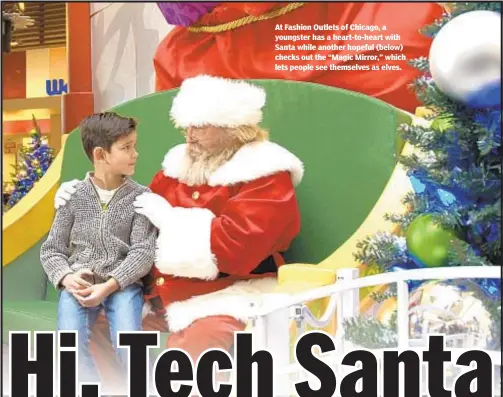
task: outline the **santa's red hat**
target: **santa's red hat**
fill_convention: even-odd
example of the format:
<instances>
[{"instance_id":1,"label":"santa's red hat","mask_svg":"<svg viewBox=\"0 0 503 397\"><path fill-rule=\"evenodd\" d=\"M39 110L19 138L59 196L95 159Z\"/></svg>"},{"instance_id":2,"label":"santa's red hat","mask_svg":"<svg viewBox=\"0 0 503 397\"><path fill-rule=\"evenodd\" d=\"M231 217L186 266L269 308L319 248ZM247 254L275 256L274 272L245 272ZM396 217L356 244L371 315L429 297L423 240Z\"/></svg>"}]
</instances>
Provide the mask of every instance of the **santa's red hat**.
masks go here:
<instances>
[{"instance_id":1,"label":"santa's red hat","mask_svg":"<svg viewBox=\"0 0 503 397\"><path fill-rule=\"evenodd\" d=\"M200 75L195 77L184 80L176 97L174 98L170 114L175 126L179 128L186 128L190 126L198 127L206 125L225 127L234 127L246 125L256 125L262 121L262 108L265 104L266 94L264 89L241 80L228 79L204 75Z\"/></svg>"}]
</instances>

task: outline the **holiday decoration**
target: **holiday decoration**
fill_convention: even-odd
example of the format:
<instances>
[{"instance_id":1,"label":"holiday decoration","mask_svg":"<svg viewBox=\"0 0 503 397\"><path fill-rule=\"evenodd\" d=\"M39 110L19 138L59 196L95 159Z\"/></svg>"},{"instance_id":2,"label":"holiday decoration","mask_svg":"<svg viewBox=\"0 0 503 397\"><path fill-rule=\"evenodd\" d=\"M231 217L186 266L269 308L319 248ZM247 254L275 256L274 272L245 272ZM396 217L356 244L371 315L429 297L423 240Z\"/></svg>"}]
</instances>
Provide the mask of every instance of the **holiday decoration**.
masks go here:
<instances>
[{"instance_id":1,"label":"holiday decoration","mask_svg":"<svg viewBox=\"0 0 503 397\"><path fill-rule=\"evenodd\" d=\"M425 122L400 125L399 132L404 141L418 149L413 155L402 156L399 160L409 176L413 190L402 199L409 211L404 214L387 214L386 219L397 225L396 235L379 232L366 238L358 244L355 257L360 263L377 268L382 272L395 272L433 266L493 266L502 264L501 247L501 98L486 102L487 108L473 102L472 94L491 83L492 69L500 68L501 56L495 57L491 47L496 41L500 52L500 32L491 37L487 33L495 20L500 21L501 3L491 2L450 3L448 12L439 20L423 29L423 33L435 39L430 60L422 58L409 61L424 74L415 80L412 86L417 96L428 110L428 118ZM487 349L498 350L501 345L501 279L476 279L467 284L462 281L407 281L411 297L410 317L411 337L420 338L426 333L442 330L473 335L462 340L464 348L486 345ZM360 346L371 348L396 347L396 312L392 309L397 287L390 283L389 290L371 295L376 303L371 311L347 321L343 329L347 339ZM471 43L473 38L481 45L463 54L458 49ZM488 63L478 67L474 55L480 54L480 47L488 51L479 57ZM476 312L471 305L484 308ZM474 91L467 89L472 85L479 88ZM452 301L441 300L443 294ZM459 21L463 22L464 29L459 29ZM469 74L470 61L474 69Z\"/></svg>"},{"instance_id":2,"label":"holiday decoration","mask_svg":"<svg viewBox=\"0 0 503 397\"><path fill-rule=\"evenodd\" d=\"M409 308L410 330L410 338L415 339L421 339L430 334L445 334L447 347L480 348L486 348L491 338L491 330L493 319L487 308L489 298L477 284L468 280L445 280L443 281L431 281L424 284L411 295Z\"/></svg>"},{"instance_id":3,"label":"holiday decoration","mask_svg":"<svg viewBox=\"0 0 503 397\"><path fill-rule=\"evenodd\" d=\"M452 130L453 126L452 124L453 120L452 116L448 115L444 115L446 116L441 116L437 117L433 120L431 124L431 128L437 131L442 132Z\"/></svg>"},{"instance_id":4,"label":"holiday decoration","mask_svg":"<svg viewBox=\"0 0 503 397\"><path fill-rule=\"evenodd\" d=\"M34 185L46 172L53 160L55 151L42 141L41 131L33 115L34 131L30 134L31 140L28 148L21 148L19 152L20 159L17 166L16 173L12 175L12 182L14 186L8 201L6 205L6 209L10 209L17 203L32 189Z\"/></svg>"},{"instance_id":5,"label":"holiday decoration","mask_svg":"<svg viewBox=\"0 0 503 397\"><path fill-rule=\"evenodd\" d=\"M446 345L450 347L471 348L479 348L488 349L493 342L492 331L495 326L499 326L497 301L488 296L481 287L471 280L445 280L443 281L428 281L410 295L409 304L409 338L417 340L425 340L428 334L446 334ZM391 297L381 303L376 315L376 320L391 333L396 330L396 309L397 302L396 297ZM369 347L365 343L363 347Z\"/></svg>"},{"instance_id":6,"label":"holiday decoration","mask_svg":"<svg viewBox=\"0 0 503 397\"><path fill-rule=\"evenodd\" d=\"M198 20L204 15L209 12L221 2L158 2L157 4L167 22L171 25L190 26Z\"/></svg>"},{"instance_id":7,"label":"holiday decoration","mask_svg":"<svg viewBox=\"0 0 503 397\"><path fill-rule=\"evenodd\" d=\"M455 233L450 230L445 230L432 215L428 214L417 217L410 225L408 230L406 239L408 248L410 253L420 260L423 265L430 267L437 267L445 265L448 257L449 251L453 241L456 237Z\"/></svg>"},{"instance_id":8,"label":"holiday decoration","mask_svg":"<svg viewBox=\"0 0 503 397\"><path fill-rule=\"evenodd\" d=\"M465 13L455 17L440 30L432 43L429 55L430 72L436 85L443 93L472 107L481 108L498 105L501 94L501 14L491 11L479 10Z\"/></svg>"},{"instance_id":9,"label":"holiday decoration","mask_svg":"<svg viewBox=\"0 0 503 397\"><path fill-rule=\"evenodd\" d=\"M6 184L4 191L5 193L10 194L13 192L15 187L14 186L12 183L7 183L9 184Z\"/></svg>"}]
</instances>

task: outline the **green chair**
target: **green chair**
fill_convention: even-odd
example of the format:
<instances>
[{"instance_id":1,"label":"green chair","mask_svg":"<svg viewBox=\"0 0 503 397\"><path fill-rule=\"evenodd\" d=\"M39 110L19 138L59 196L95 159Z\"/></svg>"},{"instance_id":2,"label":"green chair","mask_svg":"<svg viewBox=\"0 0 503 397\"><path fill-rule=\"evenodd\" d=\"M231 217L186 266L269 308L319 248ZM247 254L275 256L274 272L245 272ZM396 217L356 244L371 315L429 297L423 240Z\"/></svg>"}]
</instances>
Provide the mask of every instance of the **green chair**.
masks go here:
<instances>
[{"instance_id":1,"label":"green chair","mask_svg":"<svg viewBox=\"0 0 503 397\"><path fill-rule=\"evenodd\" d=\"M284 146L303 161L306 169L304 179L297 189L301 215L302 228L286 257L287 263L318 263L332 253L348 239L365 219L379 198L395 167L401 145L396 133L398 124L411 120L407 114L381 101L356 93L316 84L278 80L254 80L267 90L267 104L265 108L263 126L271 133L271 140ZM6 342L10 331L56 330L57 295L52 285L48 284L39 261L40 242L4 269L3 276L4 320L3 335ZM146 186L160 167L165 153L174 145L182 143L182 136L173 126L169 118L169 109L177 90L171 90L135 99L112 109L121 114L137 118L139 122L138 135L139 157L135 179ZM82 179L91 166L81 147L79 132L75 129L65 143L61 180Z\"/></svg>"}]
</instances>

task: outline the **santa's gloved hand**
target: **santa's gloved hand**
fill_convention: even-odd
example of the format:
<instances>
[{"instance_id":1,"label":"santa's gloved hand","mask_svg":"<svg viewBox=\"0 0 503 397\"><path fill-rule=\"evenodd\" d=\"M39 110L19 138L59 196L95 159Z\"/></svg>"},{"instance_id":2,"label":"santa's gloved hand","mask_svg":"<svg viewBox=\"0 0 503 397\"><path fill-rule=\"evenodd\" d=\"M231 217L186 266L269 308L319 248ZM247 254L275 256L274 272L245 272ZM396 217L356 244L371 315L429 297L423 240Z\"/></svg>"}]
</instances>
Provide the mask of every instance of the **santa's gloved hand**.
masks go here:
<instances>
[{"instance_id":1,"label":"santa's gloved hand","mask_svg":"<svg viewBox=\"0 0 503 397\"><path fill-rule=\"evenodd\" d=\"M58 189L55 195L55 208L57 209L66 205L66 203L70 200L72 195L77 191L75 187L80 181L74 178L74 180L62 183Z\"/></svg>"},{"instance_id":2,"label":"santa's gloved hand","mask_svg":"<svg viewBox=\"0 0 503 397\"><path fill-rule=\"evenodd\" d=\"M137 196L133 204L135 208L135 212L143 215L147 217L153 225L159 229L166 223L170 213L173 207L171 205L166 199L161 196L154 193L147 192Z\"/></svg>"}]
</instances>

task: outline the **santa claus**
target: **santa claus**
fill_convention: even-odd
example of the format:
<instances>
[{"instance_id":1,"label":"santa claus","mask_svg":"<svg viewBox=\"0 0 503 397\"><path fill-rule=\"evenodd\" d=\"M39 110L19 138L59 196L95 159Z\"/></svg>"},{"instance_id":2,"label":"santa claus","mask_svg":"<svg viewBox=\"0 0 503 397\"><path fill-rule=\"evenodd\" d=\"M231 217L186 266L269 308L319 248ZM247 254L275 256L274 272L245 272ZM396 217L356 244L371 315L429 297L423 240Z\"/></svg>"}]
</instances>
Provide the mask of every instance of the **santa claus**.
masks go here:
<instances>
[{"instance_id":1,"label":"santa claus","mask_svg":"<svg viewBox=\"0 0 503 397\"><path fill-rule=\"evenodd\" d=\"M184 81L172 103L171 116L174 124L185 132L186 143L171 148L165 156L161 169L154 177L150 185L152 192L138 196L135 205L137 212L146 216L159 230L156 260L153 270L154 289L147 301L154 297L163 304L163 323L156 322L151 314L145 320L145 329L170 330L167 347L184 349L196 363L200 354L209 348L220 348L230 352L235 332L245 329L251 299L275 288L277 268L284 264L282 254L300 231L300 217L294 188L303 178L303 164L296 156L277 144L270 142L266 131L259 126L262 119L262 109L266 102L266 93L262 88L243 81L200 75ZM68 196L72 183L62 183L57 195L58 202Z\"/></svg>"}]
</instances>

